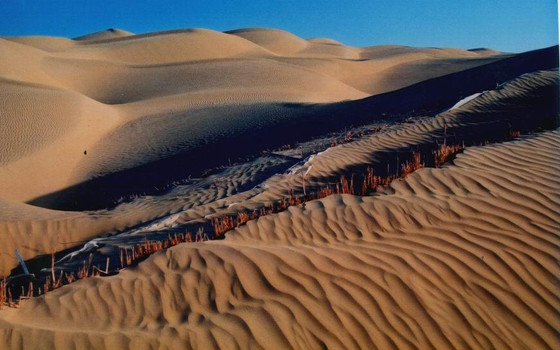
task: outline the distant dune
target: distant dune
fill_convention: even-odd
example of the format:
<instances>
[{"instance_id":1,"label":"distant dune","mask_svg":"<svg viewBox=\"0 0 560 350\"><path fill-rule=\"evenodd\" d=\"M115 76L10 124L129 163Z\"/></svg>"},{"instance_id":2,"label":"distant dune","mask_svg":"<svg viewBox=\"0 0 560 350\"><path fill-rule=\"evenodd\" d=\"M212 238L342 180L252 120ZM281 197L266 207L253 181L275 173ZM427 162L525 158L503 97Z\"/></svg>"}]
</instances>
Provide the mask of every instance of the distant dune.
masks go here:
<instances>
[{"instance_id":1,"label":"distant dune","mask_svg":"<svg viewBox=\"0 0 560 350\"><path fill-rule=\"evenodd\" d=\"M73 38L73 40L78 41L95 41L108 40L125 37L131 36L135 35L133 33L116 28L110 28L110 29L103 31L93 33Z\"/></svg>"},{"instance_id":2,"label":"distant dune","mask_svg":"<svg viewBox=\"0 0 560 350\"><path fill-rule=\"evenodd\" d=\"M113 29L73 39L30 37L0 39L1 52L0 77L3 91L1 104L11 111L3 117L11 127L2 129L0 164L11 166L0 168L0 193L7 199L24 201L86 181L101 171L99 160L121 152L120 145L109 145L101 139L137 120L148 119L161 114L182 116L194 109L209 107L278 102L316 103L360 99L389 89L394 90L419 81L503 59L508 56L498 54L488 57L474 52L451 49L419 49L404 47L354 48L317 40L307 41L284 31L267 29L248 29L224 33L199 29L136 35L117 29ZM85 158L82 153L101 144L110 150L108 154L91 153ZM416 79L398 74L407 70L424 71ZM56 167L51 166L51 159L60 159ZM130 167L153 159L130 163ZM41 182L36 180L36 172L41 172ZM46 119L51 125L42 126ZM112 171L103 167L104 174ZM122 162L119 168L128 167Z\"/></svg>"},{"instance_id":3,"label":"distant dune","mask_svg":"<svg viewBox=\"0 0 560 350\"><path fill-rule=\"evenodd\" d=\"M289 196L323 188L345 176L352 179L368 170L384 175L395 171L417 151L427 166L366 196L336 194L259 218L226 233L225 240L178 244L112 276L88 278L22 303L17 309L0 309L0 348L115 349L265 348L436 349L508 348L555 349L559 343L560 176L559 149L558 46L515 55L487 49L419 48L391 45L356 48L325 38L304 39L280 29L252 28L220 32L200 28L137 35L117 28L69 39L50 37L0 37L0 276L17 272L16 247L34 270L39 271L45 255L78 249L91 239L121 232L123 240L90 242L92 254L106 255L130 238L207 228L212 218L260 209ZM436 169L431 151L444 143L468 146L455 159Z\"/></svg>"}]
</instances>

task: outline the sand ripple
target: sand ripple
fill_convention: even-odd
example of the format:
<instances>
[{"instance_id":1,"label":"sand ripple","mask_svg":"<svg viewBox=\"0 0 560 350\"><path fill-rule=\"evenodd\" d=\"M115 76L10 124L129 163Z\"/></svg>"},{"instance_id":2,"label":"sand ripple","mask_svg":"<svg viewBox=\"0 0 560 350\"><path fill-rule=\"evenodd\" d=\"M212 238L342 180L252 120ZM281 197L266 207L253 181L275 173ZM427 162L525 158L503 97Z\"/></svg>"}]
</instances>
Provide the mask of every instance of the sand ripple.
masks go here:
<instances>
[{"instance_id":1,"label":"sand ripple","mask_svg":"<svg viewBox=\"0 0 560 350\"><path fill-rule=\"evenodd\" d=\"M488 147L470 149L456 159L455 165L439 169L424 169L392 184L390 193L374 197L334 196L277 214L261 218L229 234L225 241L180 245L152 257L138 266L113 277L86 280L24 303L20 310L9 310L1 315L13 328L4 328L1 338L6 348L42 344L48 347L85 348L94 346L136 348L141 344L171 348L352 348L554 348L559 341L555 326L560 323L558 290L560 231L560 180L540 170L543 166L557 171L559 164L555 153L560 147L560 131L554 131L527 139ZM521 155L537 160L524 163L526 172L520 173L514 160Z\"/></svg>"},{"instance_id":2,"label":"sand ripple","mask_svg":"<svg viewBox=\"0 0 560 350\"><path fill-rule=\"evenodd\" d=\"M267 348L430 349L514 348L547 349L558 348L560 252L560 128L499 144L471 147L443 168L423 168L368 197L336 195L255 220L229 233L225 240L177 245L111 277L88 278L0 312L0 348L113 349ZM506 56L488 50L420 49L392 46L357 49L324 39L304 40L283 31L251 29L227 33L193 30L137 35L115 29L71 40L59 38L24 38L0 39L5 64L0 65L1 106L5 107L7 127L0 145L0 229L2 244L0 271L7 272L17 263L11 253L18 246L26 258L77 244L85 239L147 222L155 230L165 227L180 230L213 216L257 207L286 196L289 189L299 190L305 173L309 190L371 165L377 172L402 162L414 150L429 151L436 143L501 141L511 132L558 127L558 69L525 74L438 116L390 126L357 142L329 148L290 172L283 171L298 159L271 154L194 183L179 186L160 196L143 197L112 209L73 213L34 207L20 202L102 175L122 171L202 147L235 134L250 135L285 118L319 124L311 113L320 107L325 118L344 117L346 123L371 111L381 114L392 100L380 97L349 103L309 106L311 114L287 112L295 107L281 102L325 102L359 98L503 59L512 71L526 59L529 65L541 67L537 52L508 61ZM413 109L426 97L409 95L403 103ZM380 110L375 101L389 101ZM552 48L541 59L551 59Z\"/></svg>"}]
</instances>

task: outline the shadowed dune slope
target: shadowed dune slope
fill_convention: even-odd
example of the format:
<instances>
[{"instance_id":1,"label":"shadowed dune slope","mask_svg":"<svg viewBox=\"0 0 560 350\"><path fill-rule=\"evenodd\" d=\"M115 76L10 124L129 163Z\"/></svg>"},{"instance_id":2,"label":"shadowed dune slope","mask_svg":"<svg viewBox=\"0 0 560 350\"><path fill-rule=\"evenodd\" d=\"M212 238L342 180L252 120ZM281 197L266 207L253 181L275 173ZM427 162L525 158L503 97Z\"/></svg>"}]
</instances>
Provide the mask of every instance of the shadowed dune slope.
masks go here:
<instances>
[{"instance_id":1,"label":"shadowed dune slope","mask_svg":"<svg viewBox=\"0 0 560 350\"><path fill-rule=\"evenodd\" d=\"M80 241L184 210L176 220L183 222L203 218L232 203L252 209L268 202L288 196L289 189L300 189L302 173L307 173L306 178L309 187L324 185L326 181L338 180L340 174L362 173L367 166L373 166L380 175L390 165L396 164L398 155L401 162L409 158L411 149L416 150L443 142L445 126L448 133L448 142L482 142L502 139L509 130L529 131L544 125L558 123L558 70L526 74L461 106L415 124L395 125L386 131L369 136L363 140L332 148L319 154L293 174L276 175L265 183L266 192L258 193L248 191L225 201L220 200L234 192L242 183L233 183L221 189L221 180L209 177L208 181L217 181L217 185L195 190L177 192L171 191L169 195L142 198L114 209L80 213L68 213L43 209L10 201L2 201L0 231L6 243L0 257L0 269L5 274L18 264L12 252L18 247L26 259L77 245ZM115 135L116 141L127 140L121 149L131 149L114 157L102 156L106 168L114 161L114 167L142 147L142 143L131 142L136 139L143 141L154 135L161 135L152 139L151 148L142 150L147 156L152 152L165 152L167 147L173 147L165 140L186 134L192 139L197 128L182 128L180 120L163 118L155 119L155 126L139 124L136 129L144 133L135 133L136 137L126 137ZM249 131L260 126L246 123L252 117L242 110L229 109L231 125L244 125ZM111 191L111 185L100 183L93 192L75 198L90 202L105 195L104 191ZM270 140L257 133L247 139L263 146ZM240 168L241 178L252 178L255 168ZM134 173L124 178L123 188L130 188L136 178ZM312 113L296 123L319 124ZM98 159L96 154L110 154L93 148L87 158L91 161ZM208 135L220 136L214 132L206 132L203 127L198 137L208 139ZM219 113L215 113L212 125L220 127ZM193 162L204 163L195 151ZM177 168L178 163L172 160L169 167L170 171ZM279 109L277 116L283 111L289 116L290 108ZM160 163L155 174L160 174L164 166ZM235 118L244 118L245 122L236 122ZM275 111L266 106L267 114ZM345 118L356 114L346 113ZM226 148L228 144L216 143ZM226 125L223 129L233 129ZM40 178L45 174L37 173Z\"/></svg>"},{"instance_id":2,"label":"shadowed dune slope","mask_svg":"<svg viewBox=\"0 0 560 350\"><path fill-rule=\"evenodd\" d=\"M187 153L196 140L184 136L168 139L162 147L157 130L143 145L155 144L154 151L145 153L144 146L131 153L126 147L137 135L130 133L132 127L155 125L158 118L174 118L175 122L166 125L189 130L192 120L216 117L229 118L231 108L252 118L260 118L266 104L301 103L332 103L347 100L359 100L372 95L397 89L428 79L502 61L512 55L497 52L391 46L356 48L325 39L305 40L287 32L270 29L244 29L225 33L203 29L178 30L137 35L116 28L72 39L48 37L0 37L0 72L2 121L11 127L17 124L17 133L3 139L0 172L0 183L5 184L0 190L0 197L13 201L27 201L86 182L101 174L110 174ZM125 160L120 167L106 166L124 152ZM38 135L37 129L43 120L50 120L48 127ZM54 93L56 102L51 107L44 104ZM266 117L277 120L276 106ZM23 127L36 118L39 122L35 126ZM220 130L221 135L234 135L230 130ZM40 182L34 174L38 172L43 175ZM89 149L88 157L79 156ZM244 153L262 150L252 148ZM91 150L103 150L103 155ZM295 115L287 108L287 115ZM229 154L230 159L240 154ZM270 126L270 119L263 123Z\"/></svg>"},{"instance_id":3,"label":"shadowed dune slope","mask_svg":"<svg viewBox=\"0 0 560 350\"><path fill-rule=\"evenodd\" d=\"M411 147L418 150L424 147L443 143L444 139L449 143L462 144L491 142L503 139L509 131L529 132L541 128L555 128L560 126L559 117L558 90L559 78L558 69L525 74L494 90L487 91L461 106L444 111L433 118L405 127L397 127L392 131L373 136L365 140L329 149L316 156L309 164L309 178L326 178L330 175L347 172L353 168L366 165L382 168L388 163L392 165L399 152L402 157L409 157ZM431 159L424 159L431 165Z\"/></svg>"},{"instance_id":4,"label":"shadowed dune slope","mask_svg":"<svg viewBox=\"0 0 560 350\"><path fill-rule=\"evenodd\" d=\"M81 170L75 173L74 187L33 199L32 204L61 209L79 208L84 209L95 209L107 206L107 201L126 193L143 192L143 188L161 187L166 183L186 174L197 175L206 169L225 164L231 159L257 153L263 150L303 140L353 125L370 123L390 115L424 110L432 111L451 106L460 99L473 93L495 88L497 82L511 79L526 72L557 66L558 52L556 47L519 55L482 66L432 79L395 91L354 101L326 104L280 104L276 103L220 104L199 106L186 110L169 111L131 120L108 134L91 150L91 154L78 166ZM99 193L98 188L119 188L123 193ZM304 74L297 79L306 79ZM83 198L88 198L88 203L84 202Z\"/></svg>"},{"instance_id":5,"label":"shadowed dune slope","mask_svg":"<svg viewBox=\"0 0 560 350\"><path fill-rule=\"evenodd\" d=\"M390 131L371 136L364 140L333 148L318 155L299 171L307 173L308 186L321 185L342 173L363 172L366 166L373 166L382 173L387 164L395 164L397 154L402 162L410 156L410 147L422 147L443 141L445 123L448 131L448 142L476 141L481 142L500 138L511 129L528 131L543 125L554 125L554 116L558 116L558 71L553 70L523 75L496 90L488 91L460 107L441 113L438 117L405 127L396 124ZM81 240L124 228L188 208L201 206L183 218L201 217L213 213L213 207L221 205L216 201L226 195L217 186L216 191L203 192L170 193L169 198L150 197L107 211L83 213L66 213L59 211L45 210L7 200L2 201L0 231L5 242L0 259L1 270L4 275L18 264L12 251L18 247L26 259L80 244ZM185 123L183 119L161 117L153 120L154 125L142 123L131 124L130 135L116 133L113 140L105 140L103 144L120 144L121 153L113 155L109 149L88 148L88 156L84 157L81 147L75 150L76 156L94 164L101 164L100 168L118 167L123 160L134 159L135 151L155 159L172 149L174 138L185 137L209 141L209 134L219 139L218 130L238 131L241 126L252 136L241 139L263 147L271 140L258 131L264 120L283 120L280 116L300 115L305 117L296 119L296 125L323 126L314 116L344 122L339 115L346 119L361 116L350 109L346 113L318 114L316 108L307 114L294 113L294 107L267 106L256 109L236 108L201 110L200 118ZM55 170L61 175L56 180L63 181L68 174L61 165L62 159L55 164L38 162L32 157L26 157L1 169L10 181L2 182L5 194L13 190L27 177L13 177L18 165L31 167L46 164L53 168L42 171L33 171L33 186L44 186L49 172ZM301 172L293 176L276 176L267 183L267 191L248 201L245 195L242 200L250 208L270 200L276 200L287 196L290 188L297 189L301 186ZM109 185L101 183L92 192L75 198L90 202L109 191L109 198L114 198ZM36 142L44 136L46 143L55 142L46 148L57 147L57 141L48 139L52 128L43 127L34 135ZM112 116L103 109L98 113L87 103L87 115L102 118L96 125L104 125L100 121ZM191 162L169 162L170 173L181 164L205 164L195 151ZM124 189L133 188L136 177L134 173L121 178ZM213 129L201 128L204 118L211 114ZM41 124L40 113L31 113L35 124ZM218 143L217 151L227 148L228 143ZM251 177L252 170L244 169L241 175ZM75 137L81 142L85 141L83 134L77 132ZM159 171L146 174L161 174L162 164L156 163ZM82 169L95 169L99 165L92 167L85 164ZM221 119L220 115L229 115L229 121ZM270 115L272 118L254 118L260 115ZM84 134L92 135L92 129L85 129ZM45 118L50 124L58 119ZM296 130L314 130L305 126ZM208 145L201 151L209 152ZM149 148L143 148L147 139ZM234 184L227 192L238 187ZM223 193L216 198L218 189ZM209 209L202 206L211 203ZM52 93L63 93L57 89ZM139 186L138 192L146 187ZM317 106L319 110L327 107Z\"/></svg>"},{"instance_id":6,"label":"shadowed dune slope","mask_svg":"<svg viewBox=\"0 0 560 350\"><path fill-rule=\"evenodd\" d=\"M137 348L141 346L164 348L297 348L306 349L337 348L421 349L526 348L554 349L559 341L555 326L560 323L558 279L560 203L558 173L559 131L551 132L503 144L470 149L458 156L453 165L438 169L422 169L392 184L385 194L372 197L336 196L308 203L305 208L293 207L282 213L261 218L229 233L225 241L180 245L151 257L137 266L112 277L88 279L26 302L17 310L7 310L0 313L0 342L3 348L38 347L65 349L80 348Z\"/></svg>"}]
</instances>

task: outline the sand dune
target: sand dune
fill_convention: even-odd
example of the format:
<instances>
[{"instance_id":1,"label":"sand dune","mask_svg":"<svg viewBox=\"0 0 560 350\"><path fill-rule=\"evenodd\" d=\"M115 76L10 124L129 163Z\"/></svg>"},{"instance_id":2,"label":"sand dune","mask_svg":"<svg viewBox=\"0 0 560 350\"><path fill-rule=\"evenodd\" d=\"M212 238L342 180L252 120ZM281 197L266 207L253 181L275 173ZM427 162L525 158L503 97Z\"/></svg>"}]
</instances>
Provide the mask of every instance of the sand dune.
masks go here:
<instances>
[{"instance_id":1,"label":"sand dune","mask_svg":"<svg viewBox=\"0 0 560 350\"><path fill-rule=\"evenodd\" d=\"M460 86L450 78L462 72L473 77L492 76L487 72L500 71L513 77L523 71L538 69L540 53L512 56L496 55L489 59L473 52L450 49L422 49L394 46L362 48L342 48L350 52L360 51L361 60L348 60L327 48L319 57L304 54L311 47L340 47L340 44L322 40L305 41L285 32L272 30L242 30L232 34L201 30L185 30L133 36L110 32L87 40L39 37L2 39L0 72L2 88L3 121L8 127L1 130L0 197L8 203L27 201L53 208L83 207L88 200L91 208L99 208L124 195L144 192L147 187L157 187L243 156L365 122L393 108L392 113L403 113L415 107L408 100L426 100L428 95L446 97L451 105L463 95L487 89L489 82L478 83L475 78ZM181 205L139 211L134 215L124 213L108 219L87 218L85 222L96 222L77 234L81 237L89 237L154 218L180 209ZM31 218L16 225L10 220L14 217L7 203L2 213L6 232L36 235L50 227L48 236L67 236L56 228L71 224L51 224L46 221L36 226ZM343 99L359 99L373 92L394 88L429 78L430 74L443 77L388 94L374 96L351 103L308 105L309 102L331 102ZM260 44L283 41L307 42L299 53L283 57ZM31 247L23 255L28 258L67 246L74 239L61 238L39 249ZM6 271L15 266L13 247L21 244L17 238L3 254L10 263L0 270ZM112 194L90 188L123 188L125 192ZM375 79L385 79L392 82L367 88ZM126 61L129 56L138 61L153 62L140 65ZM197 155L202 149L208 156L201 160ZM95 198L100 195L107 197L97 204ZM238 145L236 149L226 146L232 142ZM250 35L252 42L240 36ZM83 183L90 187L75 187Z\"/></svg>"},{"instance_id":2,"label":"sand dune","mask_svg":"<svg viewBox=\"0 0 560 350\"><path fill-rule=\"evenodd\" d=\"M279 29L251 28L225 32L191 29L137 35L116 28L71 39L47 37L0 38L0 276L16 271L16 247L36 271L41 268L40 256L82 246L94 237L100 246L83 254L110 255L119 245L157 233L183 232L209 226L211 218L260 208L296 192L311 191L371 167L380 175L393 171L416 150L428 167L393 182L370 196L334 195L254 220L226 234L226 239L174 246L112 276L89 278L21 303L19 309L0 309L0 349L39 348L171 348L341 348L388 349L555 348L559 342L560 307L558 279L560 217L558 77L558 47L519 54L500 53L490 49L418 48L391 45L356 48L326 38L304 39ZM431 150L444 141L469 146L450 163L434 169ZM351 135L352 142L333 146ZM524 136L506 143L520 131Z\"/></svg>"},{"instance_id":3,"label":"sand dune","mask_svg":"<svg viewBox=\"0 0 560 350\"><path fill-rule=\"evenodd\" d=\"M73 64L72 69L68 69L57 60L50 60L45 64L50 66L64 85L106 104L119 104L156 99L162 97L182 94L185 101L196 100L197 94L207 98L207 105L213 100L215 94L228 93L242 95L231 101L248 102L284 101L289 102L320 102L335 101L339 99L358 99L369 95L328 76L287 64L270 60L245 59L243 60L216 60L173 65L139 67L126 67L90 61ZM105 79L101 80L93 78L102 71ZM76 74L86 79L79 81L75 80ZM275 80L270 79L270 73L277 75ZM315 90L310 91L305 88L314 85ZM152 105L155 101L146 101ZM229 79L221 79L225 75Z\"/></svg>"},{"instance_id":4,"label":"sand dune","mask_svg":"<svg viewBox=\"0 0 560 350\"><path fill-rule=\"evenodd\" d=\"M61 53L63 57L82 59L91 59L141 65L156 64L214 59L244 55L250 56L251 54L266 53L262 48L242 39L222 33L203 29L190 30L158 33L159 34L120 37L116 39L111 39L99 41L88 41L81 45L76 45L71 49Z\"/></svg>"},{"instance_id":5,"label":"sand dune","mask_svg":"<svg viewBox=\"0 0 560 350\"><path fill-rule=\"evenodd\" d=\"M229 31L225 33L243 38L269 50L278 54L283 55L298 52L302 50L308 46L308 43L303 39L286 31L273 29L261 28L250 28L246 29L242 29Z\"/></svg>"},{"instance_id":6,"label":"sand dune","mask_svg":"<svg viewBox=\"0 0 560 350\"><path fill-rule=\"evenodd\" d=\"M527 74L511 81L501 88L485 92L462 106L442 112L435 118L387 133L362 141L329 149L314 158L307 166L312 166L308 177L324 178L332 174L344 173L344 170L352 167L376 164L384 165L388 162L386 156L393 160L400 151L410 152L409 147L419 148L424 145L444 142L444 132L448 133L447 141L458 143L468 140L478 142L490 141L503 136L509 129L520 130L528 130L543 125L558 126L557 114L559 109L554 100L558 90L558 69ZM407 157L406 152L400 156ZM345 160L337 162L332 159ZM395 160L389 164L396 164ZM528 114L528 109L533 111Z\"/></svg>"},{"instance_id":7,"label":"sand dune","mask_svg":"<svg viewBox=\"0 0 560 350\"><path fill-rule=\"evenodd\" d=\"M138 161L125 163L111 169L95 168L88 159L77 155L91 147L104 134L121 132L117 129L129 120L144 119L149 123L156 115L189 115L192 110L206 107L288 102L311 103L361 99L375 93L401 87L431 77L427 74L396 78L399 64L419 62L412 70L422 66L424 61L441 66L434 74L440 75L502 59L507 56L498 54L486 59L473 52L452 49L374 48L354 48L323 40L304 40L284 31L265 29L252 29L223 33L202 29L184 30L138 35L114 29L73 39L42 37L5 38L0 40L1 52L0 76L3 85L2 108L10 112L2 114L11 128L3 130L11 135L3 138L0 183L5 184L1 192L5 199L25 201L90 179L95 175L138 165ZM46 139L59 140L72 135L84 140L75 145L70 142L46 149ZM103 142L104 157L123 153L122 141L111 145ZM139 151L135 156L141 162L153 161L153 157L142 158ZM50 100L54 93L57 97L50 107L41 102ZM33 169L41 169L42 178L39 183ZM377 84L385 75L392 84ZM184 140L177 139L170 149L176 149ZM31 128L17 127L29 122L35 125ZM51 167L52 159L58 159L58 167ZM48 120L51 125L43 127L40 120ZM75 133L76 129L87 130L88 137L83 133ZM19 96L26 96L29 100L22 104ZM446 64L444 60L456 60L454 64ZM20 161L7 168L7 162ZM158 157L167 157L171 155L158 153ZM13 126L20 130L15 136ZM15 173L18 181L11 181Z\"/></svg>"},{"instance_id":8,"label":"sand dune","mask_svg":"<svg viewBox=\"0 0 560 350\"><path fill-rule=\"evenodd\" d=\"M0 133L0 179L0 190L3 198L14 200L27 200L39 193L49 192L56 188L64 188L72 184L75 167L85 156L83 151L92 147L102 135L118 124L119 119L117 111L72 91L8 81L0 83L2 91L0 98L5 118Z\"/></svg>"},{"instance_id":9,"label":"sand dune","mask_svg":"<svg viewBox=\"0 0 560 350\"><path fill-rule=\"evenodd\" d=\"M110 29L85 35L74 38L73 40L80 41L102 41L109 40L113 39L126 37L134 35L133 33L116 28L110 28Z\"/></svg>"},{"instance_id":10,"label":"sand dune","mask_svg":"<svg viewBox=\"0 0 560 350\"><path fill-rule=\"evenodd\" d=\"M34 47L3 39L0 39L0 53L2 60L2 64L0 64L0 78L11 81L52 86L58 86L57 82L45 72L41 68L41 63L46 53Z\"/></svg>"},{"instance_id":11,"label":"sand dune","mask_svg":"<svg viewBox=\"0 0 560 350\"><path fill-rule=\"evenodd\" d=\"M43 196L33 200L33 204L64 209L70 208L66 202L83 209L96 209L107 205L101 197L98 203L99 192L95 188L120 188L129 192L142 192L142 187L151 186L159 187L186 174L200 174L206 169L225 164L232 159L260 152L264 149L277 147L354 125L370 122L388 114L407 113L415 108L428 110L454 104L463 95L495 87L496 83L530 70L541 69L555 64L553 48L519 55L489 64L429 80L386 94L382 94L351 102L318 105L274 103L269 99L265 104L264 99L257 103L237 98L245 93L242 87L237 87L233 93L218 88L215 95L196 93L197 99L190 99L182 95L166 96L153 100L143 100L117 107L128 121L101 140L98 147L93 148L87 163L78 164L82 171L77 174L76 179L95 178L63 193ZM279 96L271 86L261 90L273 95ZM207 156L200 160L197 153L203 151ZM323 84L322 89L310 90L315 93L329 87ZM89 204L83 205L83 198L88 198ZM227 146L233 142L237 145L234 149ZM258 95L246 94L246 96L264 96L260 91ZM134 116L140 112L143 117Z\"/></svg>"},{"instance_id":12,"label":"sand dune","mask_svg":"<svg viewBox=\"0 0 560 350\"><path fill-rule=\"evenodd\" d=\"M374 197L333 196L280 214L261 218L229 234L225 241L177 246L150 258L137 267L108 278L92 278L24 303L20 309L4 311L1 315L3 324L2 339L4 348L35 347L105 347L136 348L141 345L168 348L250 347L265 348L469 348L554 348L558 341L555 325L559 323L558 277L558 210L557 151L560 146L557 131L524 140L489 147L470 149L458 157L453 167L419 170L405 180L394 183L386 194ZM519 162L531 177L531 182L519 175Z\"/></svg>"}]
</instances>

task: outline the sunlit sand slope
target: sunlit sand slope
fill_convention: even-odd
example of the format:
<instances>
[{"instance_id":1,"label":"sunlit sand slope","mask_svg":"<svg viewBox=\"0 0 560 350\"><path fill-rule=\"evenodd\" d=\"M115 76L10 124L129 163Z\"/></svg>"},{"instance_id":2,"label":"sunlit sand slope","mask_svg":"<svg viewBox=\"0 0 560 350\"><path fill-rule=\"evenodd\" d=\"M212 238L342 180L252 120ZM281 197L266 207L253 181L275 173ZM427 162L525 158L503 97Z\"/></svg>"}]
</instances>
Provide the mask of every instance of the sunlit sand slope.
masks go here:
<instances>
[{"instance_id":1,"label":"sunlit sand slope","mask_svg":"<svg viewBox=\"0 0 560 350\"><path fill-rule=\"evenodd\" d=\"M534 70L549 68L557 63L557 50L550 48L517 55L506 59L420 82L396 91L351 101L325 104L308 104L301 101L312 101L314 96L326 96L327 92L339 97L343 96L339 81L327 76L315 77L313 72L297 73L290 64L275 72L281 72L285 79L270 80L268 74L278 62L270 64L268 60L254 60L250 65L236 61L205 62L183 66L173 66L174 73L158 78L157 72L146 68L140 69L138 74L145 74L144 83L136 80L135 91L154 98L137 100L140 96L127 95L127 89L119 87L121 81L109 84L116 89L109 95L116 99L131 100L123 104L107 106L119 112L121 123L88 149L88 155L76 164L70 182L77 186L34 197L31 204L60 209L96 209L108 206L112 199L132 193L142 193L147 188L160 187L187 174L197 175L207 169L226 164L235 159L344 128L373 121L391 115L426 109L431 111L450 106L466 95L495 88L497 83ZM105 195L96 188L117 189L126 193L117 193ZM309 89L307 82L320 82L321 87ZM194 80L184 80L179 71L187 72ZM286 101L300 101L296 104L275 102L275 98ZM169 94L180 87L184 93ZM151 89L141 84L152 84L159 80ZM219 79L228 72L231 79ZM388 55L385 49L378 54Z\"/></svg>"},{"instance_id":2,"label":"sunlit sand slope","mask_svg":"<svg viewBox=\"0 0 560 350\"><path fill-rule=\"evenodd\" d=\"M559 343L555 326L560 322L558 299L560 207L557 152L560 147L559 131L554 131L522 140L467 150L455 160L454 165L439 169L423 169L393 184L387 194L372 197L334 196L275 215L264 217L228 234L226 241L181 245L155 255L136 267L109 278L91 278L24 303L20 309L2 311L2 348L36 347L57 348L136 348L141 345L181 348L323 348L526 348L552 349Z\"/></svg>"},{"instance_id":3,"label":"sunlit sand slope","mask_svg":"<svg viewBox=\"0 0 560 350\"><path fill-rule=\"evenodd\" d=\"M192 209L178 216L181 223L211 214L226 203L238 202L237 207L254 208L271 201L286 197L291 189L298 189L301 185L302 173L307 172L306 179L308 186L323 185L325 180L337 180L340 174L350 174L360 168L362 173L367 165L385 169L388 163L393 170L396 163L395 155L400 152L401 162L409 158L411 151L427 145L432 146L436 141L443 142L446 127L449 142L500 140L510 130L529 131L545 125L553 125L557 112L558 70L551 70L527 74L508 83L498 89L484 93L468 103L416 124L392 126L388 131L372 135L364 140L332 148L318 155L304 165L298 174L277 176L266 183L267 190L255 196L249 192L236 199L221 200L235 192L238 187L253 176L258 167L244 167L235 181L224 188L220 184L193 191L170 192L169 196L143 198L110 210L76 213L47 210L8 200L0 201L0 230L4 244L0 256L0 274L7 274L18 264L13 252L17 247L26 259L79 245L86 239L124 228L187 209ZM142 139L156 135L142 154L154 157L172 149L168 140L186 135L192 140L196 137L201 140L207 135L216 135L216 128L197 129L166 122L176 122L169 118L161 118L137 128L128 135L122 133L114 135L114 142L104 141L110 145L116 143L123 145L120 153L112 155L106 150L97 152L91 149L86 158L79 148L76 153L83 161L91 162L100 159L104 162L102 168L107 169L112 164L116 166L146 145ZM254 117L247 118L242 109L232 115L233 108L223 114L256 121ZM37 178L35 185L44 184L46 172L32 172ZM11 173L5 172L11 180L2 184L9 186L22 180ZM66 176L70 175L61 170L60 163L47 163ZM221 118L215 117L213 124L218 130L228 129L217 122ZM356 115L350 107L346 113L340 108L340 115L351 116ZM253 124L237 123L248 129ZM253 142L267 141L261 136ZM106 154L104 158L98 158L96 154ZM105 114L94 114L104 119ZM85 196L84 200L91 200L91 196ZM279 111L289 112L289 107ZM299 119L302 124L306 119Z\"/></svg>"},{"instance_id":4,"label":"sunlit sand slope","mask_svg":"<svg viewBox=\"0 0 560 350\"><path fill-rule=\"evenodd\" d=\"M370 95L403 87L435 76L439 76L501 60L512 55L493 52L487 53L454 49L421 49L395 46L372 48L349 47L329 40L305 40L287 32L270 29L247 29L226 33L203 29L191 29L136 35L116 28L72 39L52 37L0 37L0 107L2 111L2 123L9 126L0 130L0 197L22 202L90 180L102 172L109 173L153 161L153 157L122 163L120 168L103 168L100 158L118 157L123 153L122 144L102 142L104 154L90 153L102 137L135 120L147 120L155 116L188 116L198 110L210 107L246 106L288 102L311 103L361 99ZM182 139L170 139L169 152L157 153L156 159L169 158L185 143ZM143 140L148 144L159 136L156 132L153 138ZM144 150L139 150L134 156L139 159ZM89 149L89 157L82 154ZM188 124L184 117L181 123Z\"/></svg>"}]
</instances>

